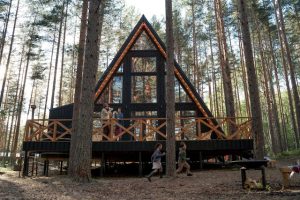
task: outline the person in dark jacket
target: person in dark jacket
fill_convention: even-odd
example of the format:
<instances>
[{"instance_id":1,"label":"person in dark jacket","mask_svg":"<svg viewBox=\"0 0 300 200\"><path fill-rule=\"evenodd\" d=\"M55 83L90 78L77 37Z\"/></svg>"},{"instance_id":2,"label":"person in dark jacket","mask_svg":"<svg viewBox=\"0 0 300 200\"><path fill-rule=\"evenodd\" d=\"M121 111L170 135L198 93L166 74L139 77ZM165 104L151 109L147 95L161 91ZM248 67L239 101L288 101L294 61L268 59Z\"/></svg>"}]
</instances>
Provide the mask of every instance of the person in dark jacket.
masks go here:
<instances>
[{"instance_id":1,"label":"person in dark jacket","mask_svg":"<svg viewBox=\"0 0 300 200\"><path fill-rule=\"evenodd\" d=\"M179 151L178 166L178 170L177 168L176 172L179 173L184 169L182 168L186 168L187 176L192 176L192 173L190 171L190 166L187 162L186 151L186 145L183 141L182 143L181 141Z\"/></svg>"},{"instance_id":2,"label":"person in dark jacket","mask_svg":"<svg viewBox=\"0 0 300 200\"><path fill-rule=\"evenodd\" d=\"M163 144L159 143L157 144L156 144L154 153L153 153L151 157L152 167L153 171L148 175L146 177L150 183L151 181L151 177L158 172L159 172L160 176L160 178L162 178L162 174L163 170L161 162L161 157L165 156L165 152L162 153L161 151L162 149L162 145Z\"/></svg>"}]
</instances>

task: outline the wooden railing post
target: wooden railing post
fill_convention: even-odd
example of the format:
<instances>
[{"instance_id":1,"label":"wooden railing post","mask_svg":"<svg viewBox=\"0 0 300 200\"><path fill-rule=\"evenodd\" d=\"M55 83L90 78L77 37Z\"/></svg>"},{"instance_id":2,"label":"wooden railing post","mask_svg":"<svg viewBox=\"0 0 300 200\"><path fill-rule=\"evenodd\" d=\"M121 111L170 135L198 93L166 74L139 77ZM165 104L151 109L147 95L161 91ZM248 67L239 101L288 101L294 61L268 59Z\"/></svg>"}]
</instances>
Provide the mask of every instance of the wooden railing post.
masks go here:
<instances>
[{"instance_id":1,"label":"wooden railing post","mask_svg":"<svg viewBox=\"0 0 300 200\"><path fill-rule=\"evenodd\" d=\"M113 140L114 130L113 131L114 127L114 124L113 126L114 122L114 119L109 119L108 122L109 123L108 126L110 127L109 131L110 129L109 136L109 141L112 141Z\"/></svg>"},{"instance_id":2,"label":"wooden railing post","mask_svg":"<svg viewBox=\"0 0 300 200\"><path fill-rule=\"evenodd\" d=\"M54 124L53 138L51 139L54 141L56 141L57 131L57 121L55 121Z\"/></svg>"},{"instance_id":3,"label":"wooden railing post","mask_svg":"<svg viewBox=\"0 0 300 200\"><path fill-rule=\"evenodd\" d=\"M144 123L143 119L141 120L139 120L140 126L140 132L139 137L139 141L143 141L143 121Z\"/></svg>"}]
</instances>

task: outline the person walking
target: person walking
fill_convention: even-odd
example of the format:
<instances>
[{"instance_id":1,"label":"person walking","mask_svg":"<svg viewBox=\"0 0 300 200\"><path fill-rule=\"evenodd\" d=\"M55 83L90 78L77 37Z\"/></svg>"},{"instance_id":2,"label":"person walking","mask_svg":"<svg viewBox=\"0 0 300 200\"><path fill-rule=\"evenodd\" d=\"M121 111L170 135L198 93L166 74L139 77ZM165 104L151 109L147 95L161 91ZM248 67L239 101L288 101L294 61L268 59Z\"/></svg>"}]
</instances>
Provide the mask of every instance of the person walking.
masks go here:
<instances>
[{"instance_id":1,"label":"person walking","mask_svg":"<svg viewBox=\"0 0 300 200\"><path fill-rule=\"evenodd\" d=\"M186 145L184 142L181 142L180 145L179 152L178 165L178 169L176 171L177 174L181 172L182 172L183 168L186 168L187 176L192 176L192 173L190 171L190 166L187 162L186 151L187 146Z\"/></svg>"},{"instance_id":2,"label":"person walking","mask_svg":"<svg viewBox=\"0 0 300 200\"><path fill-rule=\"evenodd\" d=\"M150 183L151 181L151 177L158 172L159 172L160 178L162 178L162 174L163 170L161 162L161 157L165 156L165 152L162 153L161 151L162 149L162 145L161 143L157 143L155 147L155 150L151 157L152 165L152 167L153 171L148 175L146 177Z\"/></svg>"}]
</instances>

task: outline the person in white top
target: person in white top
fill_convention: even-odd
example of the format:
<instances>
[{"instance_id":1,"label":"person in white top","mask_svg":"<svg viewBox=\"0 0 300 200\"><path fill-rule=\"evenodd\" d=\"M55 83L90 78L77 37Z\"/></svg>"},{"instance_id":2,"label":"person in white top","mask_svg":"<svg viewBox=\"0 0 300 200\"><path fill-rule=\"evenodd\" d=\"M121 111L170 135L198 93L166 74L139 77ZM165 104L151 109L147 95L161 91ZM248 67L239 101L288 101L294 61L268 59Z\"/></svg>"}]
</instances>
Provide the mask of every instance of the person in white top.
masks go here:
<instances>
[{"instance_id":1,"label":"person in white top","mask_svg":"<svg viewBox=\"0 0 300 200\"><path fill-rule=\"evenodd\" d=\"M111 109L107 103L104 103L103 105L103 109L101 111L101 121L103 129L103 134L107 136L109 136L110 130L110 126L109 121L112 116L112 107ZM103 140L107 140L107 138L103 137Z\"/></svg>"}]
</instances>

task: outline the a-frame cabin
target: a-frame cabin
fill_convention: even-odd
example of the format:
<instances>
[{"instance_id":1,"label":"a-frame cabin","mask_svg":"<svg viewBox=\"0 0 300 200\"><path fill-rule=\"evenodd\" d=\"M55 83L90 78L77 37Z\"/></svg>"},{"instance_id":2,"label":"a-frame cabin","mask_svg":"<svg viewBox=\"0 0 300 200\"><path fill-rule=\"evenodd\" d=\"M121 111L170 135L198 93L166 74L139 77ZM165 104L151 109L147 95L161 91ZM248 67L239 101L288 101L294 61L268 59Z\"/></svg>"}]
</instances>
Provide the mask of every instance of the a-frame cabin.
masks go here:
<instances>
[{"instance_id":1,"label":"a-frame cabin","mask_svg":"<svg viewBox=\"0 0 300 200\"><path fill-rule=\"evenodd\" d=\"M98 82L95 89L95 112L100 112L102 108L103 103L107 103L116 110L121 107L124 114L124 118L142 118L146 117L153 118L165 118L166 114L165 89L166 81L165 77L166 49L164 44L156 32L146 18L143 15L116 55L111 63L105 71ZM217 121L213 117L211 113L177 62L175 60L175 97L176 103L175 108L177 117L205 117L208 124L216 125ZM56 108L50 110L50 118L55 119L65 118L72 119L72 114L73 104ZM202 132L207 132L209 128L203 124L201 128ZM212 138L217 139L216 135Z\"/></svg>"},{"instance_id":2,"label":"a-frame cabin","mask_svg":"<svg viewBox=\"0 0 300 200\"><path fill-rule=\"evenodd\" d=\"M95 125L93 135L93 158L103 158L106 153L106 160L112 158L116 161L126 160L143 162L148 160L148 156L158 139L163 143L166 136L165 130L166 104L165 99L166 73L165 69L166 57L165 45L146 18L143 15L97 83L95 90L95 117L101 110L104 103L108 103L114 110L121 108L125 119L117 120L112 120L101 125ZM177 140L186 140L192 161L202 163L203 158L222 155L234 154L243 155L253 149L253 142L249 137L250 121L246 121L239 126L236 123L237 133L225 134L227 123L234 123L234 120L227 119L219 120L215 119L179 65L176 61L174 74L175 84L176 135ZM69 150L69 142L71 135L73 103L50 110L49 120L41 126L33 125L39 123L32 120L27 122L25 140L23 144L23 149L26 153L31 152L48 153L52 154L44 154L45 158L53 156L53 152L64 153L67 159ZM103 135L103 127L110 127L110 135ZM115 135L114 131L117 126L122 130L119 135ZM95 118L96 122L101 122L99 118Z\"/></svg>"}]
</instances>

